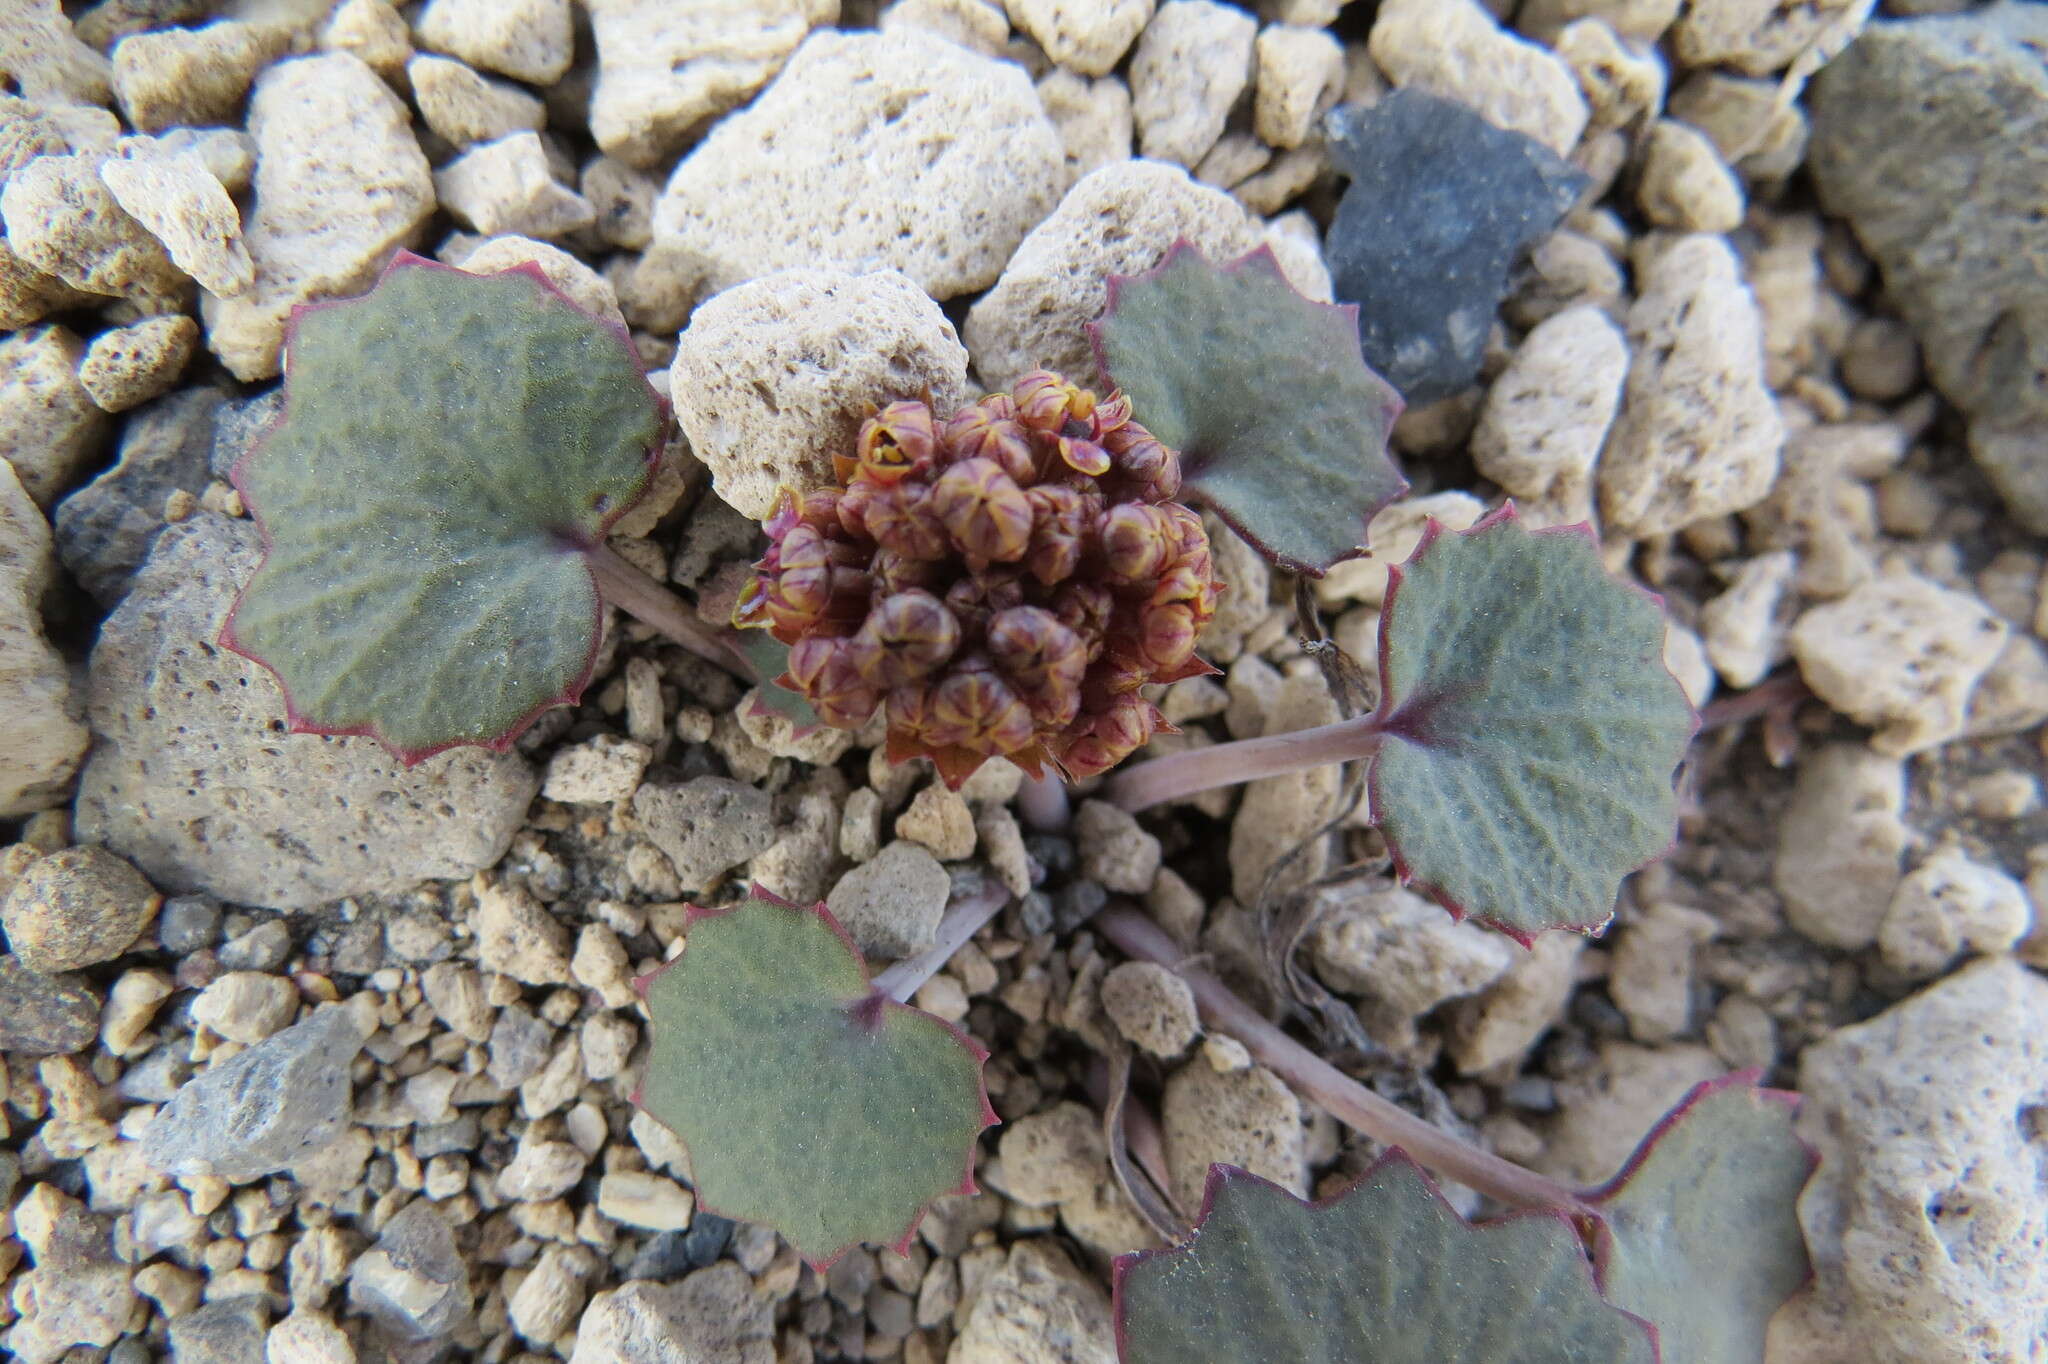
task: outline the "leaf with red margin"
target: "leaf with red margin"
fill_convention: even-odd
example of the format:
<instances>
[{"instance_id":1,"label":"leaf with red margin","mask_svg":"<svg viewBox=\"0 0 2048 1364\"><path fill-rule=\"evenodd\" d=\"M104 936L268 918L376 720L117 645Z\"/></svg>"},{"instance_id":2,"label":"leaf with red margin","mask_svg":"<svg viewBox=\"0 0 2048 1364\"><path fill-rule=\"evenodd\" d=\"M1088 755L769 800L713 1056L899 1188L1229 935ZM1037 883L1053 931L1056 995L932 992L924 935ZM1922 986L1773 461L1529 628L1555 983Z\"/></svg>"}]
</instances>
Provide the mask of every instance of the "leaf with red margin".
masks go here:
<instances>
[{"instance_id":1,"label":"leaf with red margin","mask_svg":"<svg viewBox=\"0 0 2048 1364\"><path fill-rule=\"evenodd\" d=\"M1380 627L1381 702L1372 722L1383 738L1369 769L1371 808L1401 875L1461 918L1468 915L1525 943L1548 928L1595 931L1609 919L1622 877L1670 848L1677 820L1673 775L1696 727L1696 714L1663 661L1665 624L1658 599L1609 575L1586 526L1530 531L1517 524L1511 503L1463 532L1449 534L1432 518L1410 560L1391 570Z\"/></svg>"},{"instance_id":2,"label":"leaf with red margin","mask_svg":"<svg viewBox=\"0 0 2048 1364\"><path fill-rule=\"evenodd\" d=\"M1793 1132L1798 1095L1755 1086L1760 1072L1753 1069L1699 1085L1650 1132L1618 1175L1590 1198L1605 1216L1595 1239L1596 1260L1608 1299L1654 1323L1663 1358L1676 1364L1753 1364L1764 1357L1766 1328L1773 1314L1808 1280L1810 1267L1795 1203L1815 1164L1815 1156Z\"/></svg>"},{"instance_id":3,"label":"leaf with red margin","mask_svg":"<svg viewBox=\"0 0 2048 1364\"><path fill-rule=\"evenodd\" d=\"M1130 397L1135 418L1182 456L1183 500L1207 505L1267 559L1317 578L1364 543L1367 521L1408 486L1386 452L1389 435L1402 406L1398 393L1364 363L1354 305L1330 305L1305 298L1289 284L1268 246L1219 267L1183 238L1149 273L1110 277L1106 311L1089 328L1103 374Z\"/></svg>"},{"instance_id":4,"label":"leaf with red margin","mask_svg":"<svg viewBox=\"0 0 2048 1364\"><path fill-rule=\"evenodd\" d=\"M873 991L861 956L823 904L803 909L755 887L747 901L724 910L690 909L685 950L674 962L638 982L651 1018L648 1069L635 1101L682 1140L700 1199L708 1210L774 1227L821 1270L856 1243L884 1243L903 1251L928 1205L947 1194L974 1192L971 1163L978 1133L997 1121L980 1079L986 1052L950 1024Z\"/></svg>"},{"instance_id":5,"label":"leaf with red margin","mask_svg":"<svg viewBox=\"0 0 2048 1364\"><path fill-rule=\"evenodd\" d=\"M1653 1364L1658 1355L1647 1323L1603 1299L1570 1219L1553 1212L1522 1213L1484 1224L1469 1224L1445 1202L1427 1175L1398 1148L1392 1148L1351 1187L1333 1199L1312 1205L1234 1166L1212 1165L1198 1228L1181 1246L1119 1257L1116 1262L1115 1311L1120 1359L1126 1364L1566 1364Z\"/></svg>"},{"instance_id":6,"label":"leaf with red margin","mask_svg":"<svg viewBox=\"0 0 2048 1364\"><path fill-rule=\"evenodd\" d=\"M288 330L285 411L231 473L262 534L265 557L238 599L220 640L278 675L294 731L375 736L408 764L462 743L504 750L543 711L581 697L601 638L603 603L585 556L648 486L666 415L624 330L577 307L529 264L491 275L471 275L401 251L366 295L293 309Z\"/></svg>"}]
</instances>

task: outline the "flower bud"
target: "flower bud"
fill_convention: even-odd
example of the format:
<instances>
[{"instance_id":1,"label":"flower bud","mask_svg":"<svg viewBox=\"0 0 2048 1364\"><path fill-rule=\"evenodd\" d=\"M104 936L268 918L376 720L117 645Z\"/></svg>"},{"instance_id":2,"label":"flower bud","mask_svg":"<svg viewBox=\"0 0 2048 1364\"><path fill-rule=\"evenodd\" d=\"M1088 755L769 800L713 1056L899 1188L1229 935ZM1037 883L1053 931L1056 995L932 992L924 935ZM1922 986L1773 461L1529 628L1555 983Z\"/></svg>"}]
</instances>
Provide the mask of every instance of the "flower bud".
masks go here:
<instances>
[{"instance_id":1,"label":"flower bud","mask_svg":"<svg viewBox=\"0 0 2048 1364\"><path fill-rule=\"evenodd\" d=\"M865 723L880 704L881 692L862 677L854 663L852 642L845 638L812 634L791 646L786 684L806 696L822 722L841 728L856 728Z\"/></svg>"},{"instance_id":2,"label":"flower bud","mask_svg":"<svg viewBox=\"0 0 2048 1364\"><path fill-rule=\"evenodd\" d=\"M1160 721L1156 708L1133 693L1122 698L1109 710L1083 717L1056 743L1055 752L1060 763L1070 775L1078 779L1094 776L1114 766L1150 739Z\"/></svg>"},{"instance_id":3,"label":"flower bud","mask_svg":"<svg viewBox=\"0 0 2048 1364\"><path fill-rule=\"evenodd\" d=\"M931 491L918 479L904 479L889 487L876 488L867 498L861 510L862 522L868 533L882 548L909 559L940 560L949 556L950 548L943 523L935 515Z\"/></svg>"},{"instance_id":4,"label":"flower bud","mask_svg":"<svg viewBox=\"0 0 2048 1364\"><path fill-rule=\"evenodd\" d=\"M1088 666L1087 648L1079 636L1044 608L1025 606L1006 610L992 617L985 634L988 651L998 671L1013 684L1040 726L1061 726L1072 720L1081 703L1081 683Z\"/></svg>"},{"instance_id":5,"label":"flower bud","mask_svg":"<svg viewBox=\"0 0 2048 1364\"><path fill-rule=\"evenodd\" d=\"M851 482L856 472L874 482L886 485L897 481L931 460L936 440L932 413L925 403L913 401L896 401L865 418L859 431L855 458L835 457L835 468L843 482Z\"/></svg>"},{"instance_id":6,"label":"flower bud","mask_svg":"<svg viewBox=\"0 0 2048 1364\"><path fill-rule=\"evenodd\" d=\"M1094 394L1049 371L1037 370L1026 374L1012 388L1018 420L1030 429L1051 433L1062 432L1069 420L1087 421L1095 409Z\"/></svg>"},{"instance_id":7,"label":"flower bud","mask_svg":"<svg viewBox=\"0 0 2048 1364\"><path fill-rule=\"evenodd\" d=\"M972 661L950 672L933 687L926 733L933 742L988 755L1000 755L1032 743L1036 728L1030 712L1016 693L981 660L978 666Z\"/></svg>"},{"instance_id":8,"label":"flower bud","mask_svg":"<svg viewBox=\"0 0 2048 1364\"><path fill-rule=\"evenodd\" d=\"M1172 519L1156 508L1143 503L1122 503L1108 509L1101 519L1099 534L1105 572L1109 582L1122 588L1152 583L1175 557L1179 542L1178 529Z\"/></svg>"},{"instance_id":9,"label":"flower bud","mask_svg":"<svg viewBox=\"0 0 2048 1364\"><path fill-rule=\"evenodd\" d=\"M942 443L954 461L981 458L995 462L1020 487L1029 488L1038 480L1037 461L1027 430L1010 415L998 416L990 405L992 399L963 409L945 424ZM1014 408L1005 397L1003 407L1013 414Z\"/></svg>"},{"instance_id":10,"label":"flower bud","mask_svg":"<svg viewBox=\"0 0 2048 1364\"><path fill-rule=\"evenodd\" d=\"M1108 589L1096 583L1075 579L1061 585L1052 598L1050 608L1060 621L1090 645L1090 661L1100 653L1103 637L1111 617L1114 601Z\"/></svg>"},{"instance_id":11,"label":"flower bud","mask_svg":"<svg viewBox=\"0 0 2048 1364\"><path fill-rule=\"evenodd\" d=\"M851 642L851 653L861 677L877 687L890 688L921 680L951 658L960 641L960 629L954 617L938 599L922 589L911 589L878 600Z\"/></svg>"},{"instance_id":12,"label":"flower bud","mask_svg":"<svg viewBox=\"0 0 2048 1364\"><path fill-rule=\"evenodd\" d=\"M1027 494L1035 516L1025 563L1038 582L1049 587L1069 579L1077 571L1088 548L1101 497L1089 491L1063 484L1050 484L1032 488Z\"/></svg>"},{"instance_id":13,"label":"flower bud","mask_svg":"<svg viewBox=\"0 0 2048 1364\"><path fill-rule=\"evenodd\" d=\"M948 590L944 603L959 622L964 633L970 636L979 636L985 631L991 618L997 613L1024 604L1024 586L1015 571L997 570L972 575L959 579Z\"/></svg>"},{"instance_id":14,"label":"flower bud","mask_svg":"<svg viewBox=\"0 0 2048 1364\"><path fill-rule=\"evenodd\" d=\"M928 504L974 571L994 562L1013 562L1022 558L1028 545L1033 519L1032 506L1022 489L992 460L977 457L957 464L946 470L933 487Z\"/></svg>"},{"instance_id":15,"label":"flower bud","mask_svg":"<svg viewBox=\"0 0 2048 1364\"><path fill-rule=\"evenodd\" d=\"M1129 423L1114 434L1121 439L1111 447L1115 467L1138 491L1146 502L1168 502L1180 492L1183 476L1179 456L1136 423Z\"/></svg>"}]
</instances>

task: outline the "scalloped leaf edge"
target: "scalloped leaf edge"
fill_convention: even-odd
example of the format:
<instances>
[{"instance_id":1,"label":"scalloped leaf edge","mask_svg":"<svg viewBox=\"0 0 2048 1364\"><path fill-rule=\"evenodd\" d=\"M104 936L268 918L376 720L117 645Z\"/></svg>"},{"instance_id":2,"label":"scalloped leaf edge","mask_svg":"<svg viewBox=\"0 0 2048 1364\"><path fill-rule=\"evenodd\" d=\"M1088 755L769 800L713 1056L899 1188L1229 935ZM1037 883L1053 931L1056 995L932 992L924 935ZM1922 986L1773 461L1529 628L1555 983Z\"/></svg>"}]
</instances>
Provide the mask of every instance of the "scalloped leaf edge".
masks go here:
<instances>
[{"instance_id":1,"label":"scalloped leaf edge","mask_svg":"<svg viewBox=\"0 0 2048 1364\"><path fill-rule=\"evenodd\" d=\"M557 707L579 704L590 683L603 645L609 607L595 573L591 572L592 589L597 605L589 650L581 673L555 697L539 703L494 740L457 740L411 749L388 740L375 725L325 726L309 720L299 708L283 675L266 660L238 643L233 626L248 585L239 588L215 639L219 645L271 674L283 697L287 733L341 738L362 737L374 740L408 769L450 750L472 746L497 754L507 753L540 716ZM246 469L261 455L270 438L289 421L291 399L290 349L302 316L354 303L370 295L399 269L427 268L472 278L525 275L547 293L614 334L629 351L632 345L629 331L617 321L589 312L555 285L534 261L522 262L500 271L477 274L401 249L389 259L370 288L348 296L292 305L284 329L283 402L278 413L230 467L228 478L258 532L261 550L250 580L272 554L272 532L244 484ZM647 494L662 456L662 442L658 434L646 455L640 488L603 518L598 536L583 551L602 544L607 531ZM659 408L658 430L665 430L672 418L670 401L650 384L648 388Z\"/></svg>"},{"instance_id":2,"label":"scalloped leaf edge","mask_svg":"<svg viewBox=\"0 0 2048 1364\"><path fill-rule=\"evenodd\" d=\"M1519 514L1511 498L1463 531L1452 530L1434 516L1428 518L1415 549L1402 564L1389 566L1377 638L1378 664L1381 678L1387 675L1390 629L1405 569L1417 564L1442 535L1470 536L1504 526L1519 525ZM1537 936L1470 909L1437 885L1417 876L1391 834L1374 822L1384 838L1398 883L1427 896L1450 914L1454 922L1469 921L1510 938L1525 949L1532 949ZM1531 535L1579 536L1598 548L1599 535L1588 521L1528 530ZM1640 584L1607 571L1608 580L1641 596L1663 612L1663 597ZM1613 921L1612 907L1597 922L1565 924L1554 930L1597 936ZM1369 760L1366 777L1368 808L1376 812L1382 807L1377 779L1378 753ZM1678 844L1676 827L1664 847L1623 872L1624 878L1667 857ZM1375 730L1396 733L1388 706L1389 697L1383 692L1372 719ZM1686 739L1688 747L1699 731L1700 715L1687 697L1686 702L1690 719ZM1677 686L1677 679L1660 655L1659 665Z\"/></svg>"},{"instance_id":3,"label":"scalloped leaf edge","mask_svg":"<svg viewBox=\"0 0 2048 1364\"><path fill-rule=\"evenodd\" d=\"M1189 489L1182 499L1212 512L1263 559L1283 569L1315 579L1325 578L1330 566L1365 554L1369 525L1374 516L1406 495L1413 486L1388 455L1388 461L1398 483L1385 498L1366 508L1361 519L1356 544L1350 553L1337 556L1329 566L1319 567L1278 552L1241 524L1239 519L1195 489ZM1102 311L1085 325L1100 382L1108 391L1116 388L1110 374L1102 336L1102 319L1116 309L1122 289L1129 284L1158 278L1185 253L1191 252L1205 265L1211 262L1193 241L1184 235L1177 237L1160 259L1150 268L1128 274L1109 274L1106 279L1107 294ZM1280 281L1307 304L1333 312L1343 319L1363 369L1386 382L1365 360L1357 322L1359 307L1354 303L1323 302L1301 293L1288 278L1270 243L1266 243L1212 268L1223 274L1239 273L1255 265L1269 266ZM1389 413L1388 429L1406 408L1405 399L1389 384L1393 405Z\"/></svg>"},{"instance_id":4,"label":"scalloped leaf edge","mask_svg":"<svg viewBox=\"0 0 2048 1364\"><path fill-rule=\"evenodd\" d=\"M808 906L783 898L754 881L745 897L725 906L708 907L686 904L682 936L685 944L683 952L630 982L644 1007L652 982L673 967L687 951L688 930L702 920L727 917L755 899L787 909L816 914L841 942L854 960L869 994L845 1007L878 1016L893 1009L925 1017L939 1024L974 1058L982 1122L965 1151L963 1173L959 1184L931 1197L913 1212L900 1236L887 1249L906 1255L925 1216L941 1198L974 1195L981 1191L974 1178L981 1133L1001 1124L986 1087L986 1065L991 1053L955 1023L894 999L873 987L873 975L863 954L823 901ZM851 1242L818 1259L798 1251L817 1273L823 1274L859 1242ZM629 1102L667 1130L687 1152L687 1141L642 1104L644 1080L630 1093ZM693 1182L697 1210L737 1221L745 1221L720 1211ZM654 1021L648 1013L650 1048Z\"/></svg>"}]
</instances>

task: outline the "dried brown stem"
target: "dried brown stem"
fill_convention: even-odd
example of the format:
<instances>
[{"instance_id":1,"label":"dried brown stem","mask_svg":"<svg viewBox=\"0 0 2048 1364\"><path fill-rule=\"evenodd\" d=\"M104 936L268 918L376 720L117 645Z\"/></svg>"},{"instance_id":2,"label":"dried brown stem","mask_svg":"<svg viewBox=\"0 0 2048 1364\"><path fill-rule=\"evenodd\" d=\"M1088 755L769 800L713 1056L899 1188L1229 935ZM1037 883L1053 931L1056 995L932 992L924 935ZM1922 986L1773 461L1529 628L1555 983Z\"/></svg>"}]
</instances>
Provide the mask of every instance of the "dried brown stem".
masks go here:
<instances>
[{"instance_id":1,"label":"dried brown stem","mask_svg":"<svg viewBox=\"0 0 2048 1364\"><path fill-rule=\"evenodd\" d=\"M602 543L583 551L605 600L656 630L690 652L749 682L761 681L723 633L704 624L684 600Z\"/></svg>"},{"instance_id":2,"label":"dried brown stem","mask_svg":"<svg viewBox=\"0 0 2048 1364\"><path fill-rule=\"evenodd\" d=\"M1216 787L1366 758L1378 750L1382 734L1373 716L1367 715L1313 728L1195 749L1133 765L1110 779L1104 789L1107 800L1133 813L1165 801Z\"/></svg>"},{"instance_id":3,"label":"dried brown stem","mask_svg":"<svg viewBox=\"0 0 2048 1364\"><path fill-rule=\"evenodd\" d=\"M1426 1168L1511 1206L1557 1209L1577 1218L1599 1219L1600 1213L1573 1189L1471 1145L1378 1096L1290 1038L1206 972L1182 965L1184 953L1155 923L1134 910L1114 905L1098 914L1092 925L1129 956L1168 967L1189 984L1205 1021L1242 1042L1258 1060L1347 1125L1388 1146L1398 1145Z\"/></svg>"}]
</instances>

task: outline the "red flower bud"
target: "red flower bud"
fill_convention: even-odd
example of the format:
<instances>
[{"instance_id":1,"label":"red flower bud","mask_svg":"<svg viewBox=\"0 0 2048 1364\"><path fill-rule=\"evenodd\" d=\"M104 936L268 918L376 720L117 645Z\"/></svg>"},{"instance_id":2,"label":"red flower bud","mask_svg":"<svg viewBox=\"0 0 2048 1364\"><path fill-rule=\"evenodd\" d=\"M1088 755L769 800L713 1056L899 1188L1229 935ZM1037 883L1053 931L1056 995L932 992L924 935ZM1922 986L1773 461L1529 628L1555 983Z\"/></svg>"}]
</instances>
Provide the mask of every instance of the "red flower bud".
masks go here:
<instances>
[{"instance_id":1,"label":"red flower bud","mask_svg":"<svg viewBox=\"0 0 2048 1364\"><path fill-rule=\"evenodd\" d=\"M967 635L978 636L984 632L993 615L1024 603L1024 586L1015 571L990 571L959 579L948 590L945 601Z\"/></svg>"},{"instance_id":2,"label":"red flower bud","mask_svg":"<svg viewBox=\"0 0 2048 1364\"><path fill-rule=\"evenodd\" d=\"M1030 429L1051 433L1061 432L1070 420L1087 421L1095 410L1095 398L1092 392L1072 384L1062 377L1043 370L1035 370L1020 378L1012 388L1019 421Z\"/></svg>"},{"instance_id":3,"label":"red flower bud","mask_svg":"<svg viewBox=\"0 0 2048 1364\"><path fill-rule=\"evenodd\" d=\"M977 753L999 755L1028 745L1035 736L1035 725L1029 710L1012 689L983 660L968 662L950 672L933 687L926 733L931 741L940 745L961 747Z\"/></svg>"},{"instance_id":4,"label":"red flower bud","mask_svg":"<svg viewBox=\"0 0 2048 1364\"><path fill-rule=\"evenodd\" d=\"M1025 563L1040 584L1051 587L1070 578L1077 571L1088 548L1102 498L1091 490L1064 484L1049 484L1031 489L1027 494L1033 508L1034 522Z\"/></svg>"},{"instance_id":5,"label":"red flower bud","mask_svg":"<svg viewBox=\"0 0 2048 1364\"><path fill-rule=\"evenodd\" d=\"M862 522L869 536L885 549L910 559L939 560L949 557L950 549L943 524L936 518L930 490L918 479L905 479L891 486L875 489L866 499L861 509Z\"/></svg>"},{"instance_id":6,"label":"red flower bud","mask_svg":"<svg viewBox=\"0 0 2048 1364\"><path fill-rule=\"evenodd\" d=\"M864 679L855 665L852 644L847 638L811 635L801 639L791 647L785 683L806 696L821 720L838 728L857 728L870 718L881 701L881 692Z\"/></svg>"},{"instance_id":7,"label":"red flower bud","mask_svg":"<svg viewBox=\"0 0 2048 1364\"><path fill-rule=\"evenodd\" d=\"M972 569L978 571L991 563L1021 560L1028 545L1033 519L1032 506L1022 489L992 460L975 457L948 468L933 487L928 504Z\"/></svg>"},{"instance_id":8,"label":"red flower bud","mask_svg":"<svg viewBox=\"0 0 2048 1364\"><path fill-rule=\"evenodd\" d=\"M960 629L952 613L928 592L913 588L878 600L852 641L851 652L861 676L871 684L888 689L925 678L952 656L960 641Z\"/></svg>"},{"instance_id":9,"label":"red flower bud","mask_svg":"<svg viewBox=\"0 0 2048 1364\"><path fill-rule=\"evenodd\" d=\"M944 427L943 442L948 454L955 460L982 458L995 462L1020 487L1028 488L1038 480L1037 461L1027 430L1010 415L998 416L986 398L983 403L961 409ZM1014 408L1005 397L1003 407L1013 414Z\"/></svg>"},{"instance_id":10,"label":"red flower bud","mask_svg":"<svg viewBox=\"0 0 2048 1364\"><path fill-rule=\"evenodd\" d=\"M1110 583L1122 587L1152 584L1177 554L1179 530L1170 517L1155 507L1142 503L1122 503L1108 509L1101 519L1099 534L1105 572Z\"/></svg>"},{"instance_id":11,"label":"red flower bud","mask_svg":"<svg viewBox=\"0 0 2048 1364\"><path fill-rule=\"evenodd\" d=\"M987 649L998 670L1014 685L1039 725L1049 728L1071 722L1080 707L1081 683L1088 666L1088 651L1080 636L1043 608L1024 606L1003 611L992 618L987 629Z\"/></svg>"},{"instance_id":12,"label":"red flower bud","mask_svg":"<svg viewBox=\"0 0 2048 1364\"><path fill-rule=\"evenodd\" d=\"M1086 716L1069 729L1056 746L1056 756L1068 773L1076 778L1086 778L1108 770L1148 741L1156 729L1159 717L1156 708L1134 694L1120 698L1109 710Z\"/></svg>"},{"instance_id":13,"label":"red flower bud","mask_svg":"<svg viewBox=\"0 0 2048 1364\"><path fill-rule=\"evenodd\" d=\"M1179 456L1136 423L1129 423L1114 434L1122 439L1112 449L1114 465L1121 474L1139 490L1139 495L1149 502L1166 502L1176 496L1182 485L1182 471Z\"/></svg>"},{"instance_id":14,"label":"red flower bud","mask_svg":"<svg viewBox=\"0 0 2048 1364\"><path fill-rule=\"evenodd\" d=\"M835 458L835 468L843 482L851 482L856 471L875 483L894 483L931 460L936 441L932 412L923 402L897 401L865 418L858 434L855 459L849 461L843 456Z\"/></svg>"}]
</instances>

